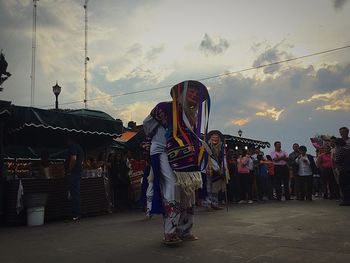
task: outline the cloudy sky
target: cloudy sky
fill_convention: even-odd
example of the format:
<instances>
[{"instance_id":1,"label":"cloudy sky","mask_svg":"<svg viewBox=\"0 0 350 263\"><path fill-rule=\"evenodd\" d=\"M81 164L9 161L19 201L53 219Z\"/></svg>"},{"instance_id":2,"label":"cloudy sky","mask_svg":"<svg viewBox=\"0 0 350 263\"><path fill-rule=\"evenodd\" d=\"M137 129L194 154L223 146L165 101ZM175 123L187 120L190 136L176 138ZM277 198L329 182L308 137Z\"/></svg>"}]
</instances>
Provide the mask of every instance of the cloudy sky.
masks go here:
<instances>
[{"instance_id":1,"label":"cloudy sky","mask_svg":"<svg viewBox=\"0 0 350 263\"><path fill-rule=\"evenodd\" d=\"M227 134L236 135L240 128L244 137L272 142L280 140L284 149L289 152L294 141L312 148L309 138L317 134L338 135L338 127L350 126L350 47L350 0L219 0L215 1L205 0L89 0L88 5L88 79L87 86L88 108L105 111L114 117L122 119L125 125L131 120L140 124L153 106L159 102L169 100L170 86L187 79L201 80L208 87L212 102L210 129L218 129ZM53 108L55 99L51 87L57 82L63 88L59 98L60 108L84 108L84 0L40 0L37 4L36 81L33 106L41 108ZM32 0L0 0L0 46L9 65L8 70L12 75L3 85L4 90L0 94L0 99L10 101L14 104L29 106L31 102L31 77L33 6ZM272 66L260 67L272 63Z\"/></svg>"}]
</instances>

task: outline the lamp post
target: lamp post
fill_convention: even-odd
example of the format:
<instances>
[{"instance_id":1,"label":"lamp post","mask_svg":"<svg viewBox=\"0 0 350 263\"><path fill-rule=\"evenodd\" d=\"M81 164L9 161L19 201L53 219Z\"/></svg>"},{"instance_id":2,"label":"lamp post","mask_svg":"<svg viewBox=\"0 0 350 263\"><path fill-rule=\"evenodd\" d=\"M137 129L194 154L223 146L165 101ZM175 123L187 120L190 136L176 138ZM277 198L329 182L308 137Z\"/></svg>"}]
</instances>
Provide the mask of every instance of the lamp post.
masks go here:
<instances>
[{"instance_id":1,"label":"lamp post","mask_svg":"<svg viewBox=\"0 0 350 263\"><path fill-rule=\"evenodd\" d=\"M57 81L56 84L52 87L53 91L54 94L56 98L55 104L55 108L57 111L58 107L58 97L61 91L61 87L57 84Z\"/></svg>"},{"instance_id":2,"label":"lamp post","mask_svg":"<svg viewBox=\"0 0 350 263\"><path fill-rule=\"evenodd\" d=\"M239 129L238 132L239 137L241 137L243 132L241 131L243 130Z\"/></svg>"}]
</instances>

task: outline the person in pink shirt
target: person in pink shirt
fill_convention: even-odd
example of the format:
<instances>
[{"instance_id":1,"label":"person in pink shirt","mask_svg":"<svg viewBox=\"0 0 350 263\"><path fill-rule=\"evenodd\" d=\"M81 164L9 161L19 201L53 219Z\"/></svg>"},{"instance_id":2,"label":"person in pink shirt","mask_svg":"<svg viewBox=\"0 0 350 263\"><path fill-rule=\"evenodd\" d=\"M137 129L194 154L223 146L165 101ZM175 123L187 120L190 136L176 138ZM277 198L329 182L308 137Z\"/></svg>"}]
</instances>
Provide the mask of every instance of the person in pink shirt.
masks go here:
<instances>
[{"instance_id":1,"label":"person in pink shirt","mask_svg":"<svg viewBox=\"0 0 350 263\"><path fill-rule=\"evenodd\" d=\"M276 191L276 196L278 201L280 201L282 197L282 183L284 192L285 200L291 200L290 196L289 187L289 169L287 165L288 157L288 156L287 152L283 151L281 148L281 142L277 140L274 144L275 150L271 152L271 156L274 164L275 173Z\"/></svg>"},{"instance_id":2,"label":"person in pink shirt","mask_svg":"<svg viewBox=\"0 0 350 263\"><path fill-rule=\"evenodd\" d=\"M249 165L249 161L250 157L247 154L247 150L244 149L243 151L242 149L242 153L237 160L238 174L240 189L240 199L239 204L243 203L248 202L246 203L253 204L252 197L253 176L250 172Z\"/></svg>"},{"instance_id":3,"label":"person in pink shirt","mask_svg":"<svg viewBox=\"0 0 350 263\"><path fill-rule=\"evenodd\" d=\"M336 186L337 185L333 171L333 166L331 154L331 149L330 145L326 145L323 152L318 156L317 161L317 165L320 171L323 188L323 198L326 199L328 198L333 199L338 199L340 198L339 193Z\"/></svg>"}]
</instances>

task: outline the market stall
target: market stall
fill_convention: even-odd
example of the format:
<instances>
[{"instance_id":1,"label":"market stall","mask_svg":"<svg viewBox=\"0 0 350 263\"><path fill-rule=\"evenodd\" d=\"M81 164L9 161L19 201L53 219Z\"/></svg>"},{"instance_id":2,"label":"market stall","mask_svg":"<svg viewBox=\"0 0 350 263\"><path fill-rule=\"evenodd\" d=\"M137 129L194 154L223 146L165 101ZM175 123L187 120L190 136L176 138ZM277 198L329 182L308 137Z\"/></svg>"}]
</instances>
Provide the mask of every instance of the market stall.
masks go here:
<instances>
[{"instance_id":1,"label":"market stall","mask_svg":"<svg viewBox=\"0 0 350 263\"><path fill-rule=\"evenodd\" d=\"M2 152L2 161L4 165L2 172L2 183L4 191L3 210L3 222L7 225L20 225L25 224L26 220L25 210L18 209L18 189L23 186L24 196L36 193L46 193L45 221L49 221L67 218L70 214L70 202L67 198L67 188L65 180L64 163L66 152L66 141L67 137L74 138L81 145L85 153L84 169L81 184L81 210L83 216L108 212L109 202L107 196L108 185L105 164L108 147L114 143L114 139L122 133L123 126L121 120L116 120L104 112L89 110L61 111L49 110L11 105L9 109L10 117L1 121L4 129L1 139L3 143Z\"/></svg>"},{"instance_id":2,"label":"market stall","mask_svg":"<svg viewBox=\"0 0 350 263\"><path fill-rule=\"evenodd\" d=\"M143 125L136 126L132 129L126 130L121 136L115 139L116 144L124 149L124 151L127 151L128 159L130 183L130 197L132 204L138 205L141 197L141 186L142 180L147 163L145 159L146 158L145 153L144 144L146 137L145 133L143 129Z\"/></svg>"}]
</instances>

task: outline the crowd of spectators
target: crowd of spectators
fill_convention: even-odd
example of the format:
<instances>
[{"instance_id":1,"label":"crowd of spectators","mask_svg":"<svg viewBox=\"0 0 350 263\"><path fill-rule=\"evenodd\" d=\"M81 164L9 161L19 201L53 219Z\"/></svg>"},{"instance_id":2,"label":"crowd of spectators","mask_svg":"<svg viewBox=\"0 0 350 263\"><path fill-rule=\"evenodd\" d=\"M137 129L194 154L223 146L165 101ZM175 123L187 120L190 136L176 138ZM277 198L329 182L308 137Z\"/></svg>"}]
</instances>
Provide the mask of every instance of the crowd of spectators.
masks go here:
<instances>
[{"instance_id":1,"label":"crowd of spectators","mask_svg":"<svg viewBox=\"0 0 350 263\"><path fill-rule=\"evenodd\" d=\"M295 143L290 153L282 149L282 143L278 141L274 142L274 148L270 153L265 155L259 148L248 150L244 149L240 152L228 150L226 156L227 167L230 175L227 185L227 193L221 192L219 198L222 204L226 202L237 204L252 204L257 202L280 201L287 201L294 200L310 202L316 198L335 200L342 206L350 206L350 146L349 131L347 127L339 128L340 138L332 137L331 140L316 150L316 156L310 155L306 146ZM117 153L111 155L109 160L112 191L112 201L115 211L122 211L129 208L140 207L141 191L141 179L143 175L143 171L147 166L147 162L138 155ZM197 205L201 205L201 200L197 199Z\"/></svg>"},{"instance_id":2,"label":"crowd of spectators","mask_svg":"<svg viewBox=\"0 0 350 263\"><path fill-rule=\"evenodd\" d=\"M347 127L339 128L340 138L333 137L321 147L316 150L316 157L308 154L307 147L294 142L292 152L289 154L282 149L282 145L280 141L274 142L274 150L265 156L263 152L258 148L250 151L243 150L238 154L232 151L228 151L227 156L227 161L230 174L230 180L227 187L228 195L228 201L240 204L246 203L251 204L255 202L265 202L271 200L279 201L286 200L312 201L315 198L320 197L324 199L331 199L339 201L339 205L344 206L350 206L350 146L349 131Z\"/></svg>"}]
</instances>

